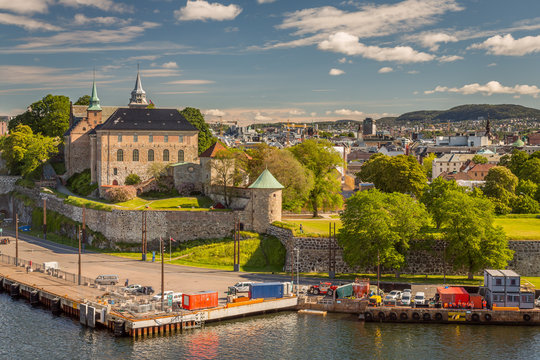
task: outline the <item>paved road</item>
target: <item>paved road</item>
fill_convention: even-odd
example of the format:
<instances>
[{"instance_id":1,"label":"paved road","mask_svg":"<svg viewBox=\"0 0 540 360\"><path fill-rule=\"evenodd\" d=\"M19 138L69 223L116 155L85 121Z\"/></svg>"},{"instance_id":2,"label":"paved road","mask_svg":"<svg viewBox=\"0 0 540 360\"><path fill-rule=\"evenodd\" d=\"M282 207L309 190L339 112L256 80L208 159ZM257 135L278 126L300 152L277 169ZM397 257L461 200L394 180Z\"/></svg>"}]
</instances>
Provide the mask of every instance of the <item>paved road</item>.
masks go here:
<instances>
[{"instance_id":1,"label":"paved road","mask_svg":"<svg viewBox=\"0 0 540 360\"><path fill-rule=\"evenodd\" d=\"M239 281L290 281L290 276L280 275L239 272L165 264L164 270L165 278L165 290L170 290L187 293L196 291L219 290L221 297L228 287ZM161 287L161 263L144 262L137 260L128 259L97 253L87 252L82 255L82 275L87 277L94 278L101 274L117 274L123 283L128 278L130 284L152 285L158 293ZM19 239L19 258L39 263L47 261L57 261L61 270L77 274L78 265L78 250L21 233ZM4 254L15 256L15 243L14 238L9 245L0 245L0 251ZM318 283L319 279L309 278L300 278L301 284Z\"/></svg>"}]
</instances>

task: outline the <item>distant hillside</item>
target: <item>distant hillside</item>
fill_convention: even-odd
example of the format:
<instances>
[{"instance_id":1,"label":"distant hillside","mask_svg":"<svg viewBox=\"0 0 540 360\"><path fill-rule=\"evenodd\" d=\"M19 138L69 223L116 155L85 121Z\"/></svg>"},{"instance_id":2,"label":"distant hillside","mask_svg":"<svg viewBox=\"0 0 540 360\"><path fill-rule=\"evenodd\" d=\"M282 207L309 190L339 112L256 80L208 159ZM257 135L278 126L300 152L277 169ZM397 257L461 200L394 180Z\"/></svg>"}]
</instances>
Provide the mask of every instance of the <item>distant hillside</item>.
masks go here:
<instances>
[{"instance_id":1,"label":"distant hillside","mask_svg":"<svg viewBox=\"0 0 540 360\"><path fill-rule=\"evenodd\" d=\"M471 104L458 106L445 111L429 110L416 111L403 114L396 119L397 122L403 122L407 121L414 122L439 122L472 120L476 120L480 117L487 119L497 120L513 118L523 118L536 119L540 120L540 110L519 105L505 104L498 105L478 104Z\"/></svg>"}]
</instances>

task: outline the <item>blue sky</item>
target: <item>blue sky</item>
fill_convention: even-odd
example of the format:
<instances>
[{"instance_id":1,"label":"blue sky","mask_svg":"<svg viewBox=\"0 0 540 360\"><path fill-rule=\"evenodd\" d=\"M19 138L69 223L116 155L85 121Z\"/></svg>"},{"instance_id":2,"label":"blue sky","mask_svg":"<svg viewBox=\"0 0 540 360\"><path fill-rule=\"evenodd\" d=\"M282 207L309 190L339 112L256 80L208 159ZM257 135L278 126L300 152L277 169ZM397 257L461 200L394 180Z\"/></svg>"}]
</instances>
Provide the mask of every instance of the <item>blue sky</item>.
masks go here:
<instances>
[{"instance_id":1,"label":"blue sky","mask_svg":"<svg viewBox=\"0 0 540 360\"><path fill-rule=\"evenodd\" d=\"M539 108L540 4L539 0L386 0L382 1L258 0L0 0L0 116L21 113L28 105L49 93L66 95L74 100L90 92L94 66L101 105L127 106L139 62L146 95L159 107L199 107L208 119L248 122L356 119L394 115L421 109L445 109L465 103L514 103Z\"/></svg>"}]
</instances>

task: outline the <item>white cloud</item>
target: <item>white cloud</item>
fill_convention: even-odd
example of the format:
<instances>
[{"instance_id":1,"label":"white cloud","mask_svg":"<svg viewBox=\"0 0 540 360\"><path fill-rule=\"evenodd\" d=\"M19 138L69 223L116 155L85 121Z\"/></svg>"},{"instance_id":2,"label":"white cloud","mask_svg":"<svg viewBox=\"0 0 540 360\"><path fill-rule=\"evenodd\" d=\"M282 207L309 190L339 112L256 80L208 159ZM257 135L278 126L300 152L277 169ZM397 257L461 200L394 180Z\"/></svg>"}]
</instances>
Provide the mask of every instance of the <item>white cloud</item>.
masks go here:
<instances>
[{"instance_id":1,"label":"white cloud","mask_svg":"<svg viewBox=\"0 0 540 360\"><path fill-rule=\"evenodd\" d=\"M259 4L272 3L276 1L277 0L257 0L258 5Z\"/></svg>"},{"instance_id":2,"label":"white cloud","mask_svg":"<svg viewBox=\"0 0 540 360\"><path fill-rule=\"evenodd\" d=\"M242 8L236 4L225 5L218 3L210 3L204 0L193 0L195 1L188 0L185 7L179 9L174 12L175 17L179 20L189 21L192 20L203 20L201 21L212 20L220 21L227 20L231 20L237 17L242 12Z\"/></svg>"},{"instance_id":3,"label":"white cloud","mask_svg":"<svg viewBox=\"0 0 540 360\"><path fill-rule=\"evenodd\" d=\"M141 56L133 56L126 59L126 61L147 60L152 61L157 59L161 56L157 55L143 55Z\"/></svg>"},{"instance_id":4,"label":"white cloud","mask_svg":"<svg viewBox=\"0 0 540 360\"><path fill-rule=\"evenodd\" d=\"M162 68L171 69L179 68L178 67L178 66L176 62L171 62L173 61L169 62L168 62L161 65Z\"/></svg>"},{"instance_id":5,"label":"white cloud","mask_svg":"<svg viewBox=\"0 0 540 360\"><path fill-rule=\"evenodd\" d=\"M0 24L19 26L27 30L32 30L59 31L63 29L60 27L40 21L31 18L26 16L12 15L13 14L0 13Z\"/></svg>"},{"instance_id":6,"label":"white cloud","mask_svg":"<svg viewBox=\"0 0 540 360\"><path fill-rule=\"evenodd\" d=\"M111 0L58 0L59 3L63 5L77 8L83 6L89 6L97 8L104 11L109 11L122 13L127 12L133 12L133 7L126 5L122 3L116 3Z\"/></svg>"},{"instance_id":7,"label":"white cloud","mask_svg":"<svg viewBox=\"0 0 540 360\"><path fill-rule=\"evenodd\" d=\"M171 81L164 84L173 85L199 85L210 84L214 83L214 81L206 80L192 79L194 80L183 80Z\"/></svg>"},{"instance_id":8,"label":"white cloud","mask_svg":"<svg viewBox=\"0 0 540 360\"><path fill-rule=\"evenodd\" d=\"M179 70L163 68L159 68L161 69L149 69L141 70L141 74L145 77L168 77L179 76L180 74Z\"/></svg>"},{"instance_id":9,"label":"white cloud","mask_svg":"<svg viewBox=\"0 0 540 360\"><path fill-rule=\"evenodd\" d=\"M417 70L411 70L406 73L410 74L417 74L420 72Z\"/></svg>"},{"instance_id":10,"label":"white cloud","mask_svg":"<svg viewBox=\"0 0 540 360\"><path fill-rule=\"evenodd\" d=\"M339 32L346 32L360 38L379 37L413 30L434 23L438 20L438 16L451 11L460 11L464 9L454 0L406 0L394 4L366 5L361 6L359 11L348 12L329 6L305 9L286 14L284 21L276 28L293 30L292 35L299 38L288 42L266 44L266 48L307 46L319 43L330 35Z\"/></svg>"},{"instance_id":11,"label":"white cloud","mask_svg":"<svg viewBox=\"0 0 540 360\"><path fill-rule=\"evenodd\" d=\"M440 43L457 42L458 40L457 36L450 35L443 33L426 33L421 35L420 41L423 46L428 48L432 51L436 51L439 49Z\"/></svg>"},{"instance_id":12,"label":"white cloud","mask_svg":"<svg viewBox=\"0 0 540 360\"><path fill-rule=\"evenodd\" d=\"M239 30L239 28L237 27L227 27L223 30L228 33L234 32L238 32Z\"/></svg>"},{"instance_id":13,"label":"white cloud","mask_svg":"<svg viewBox=\"0 0 540 360\"><path fill-rule=\"evenodd\" d=\"M191 94L204 94L208 92L206 91L166 91L164 92L158 92L155 94L166 95L174 95Z\"/></svg>"},{"instance_id":14,"label":"white cloud","mask_svg":"<svg viewBox=\"0 0 540 360\"><path fill-rule=\"evenodd\" d=\"M295 109L289 111L289 114L295 116L305 115L307 113L303 110Z\"/></svg>"},{"instance_id":15,"label":"white cloud","mask_svg":"<svg viewBox=\"0 0 540 360\"><path fill-rule=\"evenodd\" d=\"M53 3L55 0L0 0L0 9L22 14L40 13L44 13L48 12L48 5Z\"/></svg>"},{"instance_id":16,"label":"white cloud","mask_svg":"<svg viewBox=\"0 0 540 360\"><path fill-rule=\"evenodd\" d=\"M346 63L347 62L347 58L344 57L338 60L338 62L342 64Z\"/></svg>"},{"instance_id":17,"label":"white cloud","mask_svg":"<svg viewBox=\"0 0 540 360\"><path fill-rule=\"evenodd\" d=\"M459 88L454 87L450 88L445 86L438 86L433 90L424 91L425 94L431 94L439 92L445 92L460 93L464 95L470 95L479 93L488 96L495 94L530 95L536 98L540 93L540 89L535 85L523 85L505 86L497 81L491 81L483 85L476 83L465 85Z\"/></svg>"},{"instance_id":18,"label":"white cloud","mask_svg":"<svg viewBox=\"0 0 540 360\"><path fill-rule=\"evenodd\" d=\"M493 63L488 64L487 66L489 67L493 67L497 65L497 64L493 62Z\"/></svg>"},{"instance_id":19,"label":"white cloud","mask_svg":"<svg viewBox=\"0 0 540 360\"><path fill-rule=\"evenodd\" d=\"M522 56L527 54L540 52L540 35L536 36L528 36L521 38L515 40L511 34L507 34L503 36L497 35L489 38L483 42L471 45L470 48L475 49L486 49L489 54L497 55L516 56Z\"/></svg>"},{"instance_id":20,"label":"white cloud","mask_svg":"<svg viewBox=\"0 0 540 360\"><path fill-rule=\"evenodd\" d=\"M388 73L393 71L393 68L389 67L383 67L378 70L378 73Z\"/></svg>"},{"instance_id":21,"label":"white cloud","mask_svg":"<svg viewBox=\"0 0 540 360\"><path fill-rule=\"evenodd\" d=\"M463 58L462 56L454 55L446 55L438 58L438 61L441 62L445 63L448 62L453 62L458 60L462 60Z\"/></svg>"},{"instance_id":22,"label":"white cloud","mask_svg":"<svg viewBox=\"0 0 540 360\"><path fill-rule=\"evenodd\" d=\"M310 115L312 117L314 117L318 114L315 112L311 112Z\"/></svg>"},{"instance_id":23,"label":"white cloud","mask_svg":"<svg viewBox=\"0 0 540 360\"><path fill-rule=\"evenodd\" d=\"M342 70L334 68L333 68L329 71L329 75L334 76L338 76L346 73Z\"/></svg>"},{"instance_id":24,"label":"white cloud","mask_svg":"<svg viewBox=\"0 0 540 360\"><path fill-rule=\"evenodd\" d=\"M227 113L221 110L217 109L209 109L204 111L204 115L214 116L219 117L225 116Z\"/></svg>"},{"instance_id":25,"label":"white cloud","mask_svg":"<svg viewBox=\"0 0 540 360\"><path fill-rule=\"evenodd\" d=\"M360 55L366 58L378 61L393 61L403 63L424 62L433 60L434 56L430 54L417 51L407 46L399 46L391 48L390 47L384 48L376 46L367 46L359 42L359 37L343 32L339 32L335 34L330 35L328 39L323 41L319 44L318 48L322 50L343 53L349 55Z\"/></svg>"},{"instance_id":26,"label":"white cloud","mask_svg":"<svg viewBox=\"0 0 540 360\"><path fill-rule=\"evenodd\" d=\"M117 29L104 29L96 31L77 31L63 32L50 37L33 37L26 39L29 43L18 45L17 49L28 49L48 47L64 45L76 45L96 43L104 44L111 43L119 43L131 41L143 33L146 29L155 27L160 25L149 22L145 22L141 25L137 26L128 26Z\"/></svg>"},{"instance_id":27,"label":"white cloud","mask_svg":"<svg viewBox=\"0 0 540 360\"><path fill-rule=\"evenodd\" d=\"M0 76L3 84L25 84L34 85L38 84L42 85L58 87L66 86L67 83L71 87L77 87L76 83L82 81L86 82L91 81L93 75L93 71L80 72L80 70L72 69L64 69L39 66L7 65L0 65ZM104 79L107 77L98 73L98 79Z\"/></svg>"},{"instance_id":28,"label":"white cloud","mask_svg":"<svg viewBox=\"0 0 540 360\"><path fill-rule=\"evenodd\" d=\"M118 25L123 26L131 22L131 19L122 19L115 17L99 17L89 18L82 14L76 14L74 17L74 24L77 25L95 24L114 25Z\"/></svg>"},{"instance_id":29,"label":"white cloud","mask_svg":"<svg viewBox=\"0 0 540 360\"><path fill-rule=\"evenodd\" d=\"M333 112L337 115L350 116L361 116L365 114L362 111L346 109L338 109L340 110L336 110Z\"/></svg>"},{"instance_id":30,"label":"white cloud","mask_svg":"<svg viewBox=\"0 0 540 360\"><path fill-rule=\"evenodd\" d=\"M257 112L254 118L254 120L263 122L272 121L272 118L267 116L262 115L260 112Z\"/></svg>"}]
</instances>

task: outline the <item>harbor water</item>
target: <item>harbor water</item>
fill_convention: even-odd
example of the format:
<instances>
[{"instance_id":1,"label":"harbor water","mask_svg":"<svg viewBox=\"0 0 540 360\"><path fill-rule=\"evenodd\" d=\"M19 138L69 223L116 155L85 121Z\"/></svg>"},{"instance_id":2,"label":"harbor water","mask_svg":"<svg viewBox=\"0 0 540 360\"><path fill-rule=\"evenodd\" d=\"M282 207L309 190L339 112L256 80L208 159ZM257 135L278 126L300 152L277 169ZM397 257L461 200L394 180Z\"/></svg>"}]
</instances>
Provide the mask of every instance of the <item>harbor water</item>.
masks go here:
<instances>
[{"instance_id":1,"label":"harbor water","mask_svg":"<svg viewBox=\"0 0 540 360\"><path fill-rule=\"evenodd\" d=\"M264 359L448 359L462 358L509 359L538 359L540 351L540 327L512 326L487 326L471 325L362 323L353 315L329 314L325 317L314 315L304 315L293 312L280 313L208 324L204 328L186 331L182 334L147 338L135 341L130 338L115 338L109 331L87 329L69 317L52 315L50 311L39 308L32 308L25 300L13 300L5 294L0 294L0 359Z\"/></svg>"}]
</instances>

